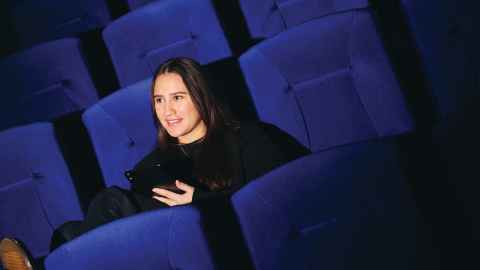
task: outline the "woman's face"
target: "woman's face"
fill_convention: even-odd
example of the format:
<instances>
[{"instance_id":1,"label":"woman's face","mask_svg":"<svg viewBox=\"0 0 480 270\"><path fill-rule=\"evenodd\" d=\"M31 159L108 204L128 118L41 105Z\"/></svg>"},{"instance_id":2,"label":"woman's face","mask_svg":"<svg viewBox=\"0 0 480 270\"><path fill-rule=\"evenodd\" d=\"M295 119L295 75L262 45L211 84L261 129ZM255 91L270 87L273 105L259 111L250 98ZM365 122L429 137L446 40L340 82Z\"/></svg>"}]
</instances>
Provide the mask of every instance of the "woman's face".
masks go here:
<instances>
[{"instance_id":1,"label":"woman's face","mask_svg":"<svg viewBox=\"0 0 480 270\"><path fill-rule=\"evenodd\" d=\"M154 86L153 100L156 114L161 124L165 129L169 135L178 139L179 143L190 143L203 137L206 133L206 126L194 105L188 90L180 75L173 73L166 73L157 77Z\"/></svg>"}]
</instances>

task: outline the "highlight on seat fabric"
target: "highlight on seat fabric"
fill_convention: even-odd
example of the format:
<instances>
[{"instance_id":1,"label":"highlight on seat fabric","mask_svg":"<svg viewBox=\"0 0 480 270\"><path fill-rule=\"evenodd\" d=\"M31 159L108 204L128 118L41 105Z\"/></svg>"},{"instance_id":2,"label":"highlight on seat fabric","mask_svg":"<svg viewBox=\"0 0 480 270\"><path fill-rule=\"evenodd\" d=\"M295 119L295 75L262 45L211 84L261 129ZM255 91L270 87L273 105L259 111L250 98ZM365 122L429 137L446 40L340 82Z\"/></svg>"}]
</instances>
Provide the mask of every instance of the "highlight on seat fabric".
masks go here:
<instances>
[{"instance_id":1,"label":"highlight on seat fabric","mask_svg":"<svg viewBox=\"0 0 480 270\"><path fill-rule=\"evenodd\" d=\"M22 46L27 47L38 43L65 37L74 36L82 32L105 26L110 20L110 15L105 1L91 0L73 1L51 0L42 1L32 0L14 1L16 0L7 0L7 4L14 29Z\"/></svg>"},{"instance_id":2,"label":"highlight on seat fabric","mask_svg":"<svg viewBox=\"0 0 480 270\"><path fill-rule=\"evenodd\" d=\"M182 207L175 207L146 212L112 222L88 232L53 251L46 259L45 263L48 270L67 269L73 270L116 269L190 269L200 270L219 269L214 267L206 238L203 232L201 213L191 205Z\"/></svg>"},{"instance_id":3,"label":"highlight on seat fabric","mask_svg":"<svg viewBox=\"0 0 480 270\"><path fill-rule=\"evenodd\" d=\"M66 221L82 219L83 216L70 175L55 138L52 123L36 123L29 125L15 128L0 132L0 164L3 175L0 180L0 238L7 237L14 237L23 242L34 257L45 256L49 251L50 237L55 229Z\"/></svg>"},{"instance_id":4,"label":"highlight on seat fabric","mask_svg":"<svg viewBox=\"0 0 480 270\"><path fill-rule=\"evenodd\" d=\"M331 14L352 10L364 8L369 5L368 0L303 0L299 1L289 0L240 0L240 5L249 29L251 37L256 39L263 38L268 38L288 29L314 19Z\"/></svg>"},{"instance_id":5,"label":"highlight on seat fabric","mask_svg":"<svg viewBox=\"0 0 480 270\"><path fill-rule=\"evenodd\" d=\"M154 0L126 0L126 4L127 4L130 10L133 10L145 5L151 2L156 1Z\"/></svg>"},{"instance_id":6,"label":"highlight on seat fabric","mask_svg":"<svg viewBox=\"0 0 480 270\"><path fill-rule=\"evenodd\" d=\"M90 136L104 179L106 186L116 185L120 187L128 188L129 184L124 175L125 171L130 169L155 147L157 133L154 121L150 98L150 89L151 79L147 79L123 89L118 90L113 94L103 99L85 111L82 118Z\"/></svg>"},{"instance_id":7,"label":"highlight on seat fabric","mask_svg":"<svg viewBox=\"0 0 480 270\"><path fill-rule=\"evenodd\" d=\"M364 142L337 147L309 155L285 165L254 181L236 193L231 198L256 270L276 269L412 269L417 258L417 222L418 214L406 180L399 165L397 148L386 139Z\"/></svg>"},{"instance_id":8,"label":"highlight on seat fabric","mask_svg":"<svg viewBox=\"0 0 480 270\"><path fill-rule=\"evenodd\" d=\"M255 46L240 57L240 63L255 106L260 119L274 124L291 134L314 152L331 147L363 140L399 134L410 131L413 127L411 117L407 110L403 96L375 28L370 13L364 10L350 12L332 15L308 22L284 32Z\"/></svg>"},{"instance_id":9,"label":"highlight on seat fabric","mask_svg":"<svg viewBox=\"0 0 480 270\"><path fill-rule=\"evenodd\" d=\"M98 97L82 54L81 45L79 39L68 38L42 44L0 60L0 82L2 86L0 117L0 130L17 125L37 121L49 120L62 115L85 108L97 101Z\"/></svg>"},{"instance_id":10,"label":"highlight on seat fabric","mask_svg":"<svg viewBox=\"0 0 480 270\"><path fill-rule=\"evenodd\" d=\"M164 0L154 2L131 12L111 23L103 32L103 36L111 57L121 86L124 87L135 82L152 76L155 70L159 64L170 58L182 56L193 58L202 64L229 57L231 52L210 0L199 0L195 1L181 0Z\"/></svg>"}]
</instances>

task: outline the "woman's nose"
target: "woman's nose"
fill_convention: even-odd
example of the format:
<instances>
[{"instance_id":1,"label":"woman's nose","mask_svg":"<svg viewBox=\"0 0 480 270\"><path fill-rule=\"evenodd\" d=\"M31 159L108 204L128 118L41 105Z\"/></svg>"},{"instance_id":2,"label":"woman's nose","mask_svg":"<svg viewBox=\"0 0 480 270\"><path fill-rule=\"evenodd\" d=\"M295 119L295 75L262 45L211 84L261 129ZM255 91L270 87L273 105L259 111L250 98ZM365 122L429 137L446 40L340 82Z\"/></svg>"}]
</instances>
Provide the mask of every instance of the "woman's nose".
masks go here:
<instances>
[{"instance_id":1,"label":"woman's nose","mask_svg":"<svg viewBox=\"0 0 480 270\"><path fill-rule=\"evenodd\" d=\"M174 108L170 102L166 102L165 105L165 115L170 115L174 114L175 111Z\"/></svg>"}]
</instances>

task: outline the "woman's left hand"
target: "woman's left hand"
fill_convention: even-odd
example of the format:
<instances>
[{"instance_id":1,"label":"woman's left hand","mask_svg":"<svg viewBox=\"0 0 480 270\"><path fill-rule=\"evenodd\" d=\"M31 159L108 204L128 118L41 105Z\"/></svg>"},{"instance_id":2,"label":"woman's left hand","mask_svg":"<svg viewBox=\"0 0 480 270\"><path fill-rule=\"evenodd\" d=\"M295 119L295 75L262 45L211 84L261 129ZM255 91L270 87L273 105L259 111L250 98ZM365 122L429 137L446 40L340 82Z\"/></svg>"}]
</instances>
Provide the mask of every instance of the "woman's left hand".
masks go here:
<instances>
[{"instance_id":1,"label":"woman's left hand","mask_svg":"<svg viewBox=\"0 0 480 270\"><path fill-rule=\"evenodd\" d=\"M155 188L151 190L156 194L153 198L170 206L178 205L182 205L191 203L193 198L194 187L186 184L176 179L175 184L180 190L186 191L182 195L165 189L159 188Z\"/></svg>"}]
</instances>

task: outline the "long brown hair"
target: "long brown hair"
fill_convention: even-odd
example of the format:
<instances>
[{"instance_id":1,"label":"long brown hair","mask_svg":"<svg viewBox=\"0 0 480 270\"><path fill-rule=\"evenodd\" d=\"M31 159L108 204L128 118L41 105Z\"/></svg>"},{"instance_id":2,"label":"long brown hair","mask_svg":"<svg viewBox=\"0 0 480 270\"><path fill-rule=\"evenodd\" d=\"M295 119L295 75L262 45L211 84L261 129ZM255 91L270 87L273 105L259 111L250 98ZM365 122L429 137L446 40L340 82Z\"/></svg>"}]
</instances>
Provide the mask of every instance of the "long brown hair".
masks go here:
<instances>
[{"instance_id":1,"label":"long brown hair","mask_svg":"<svg viewBox=\"0 0 480 270\"><path fill-rule=\"evenodd\" d=\"M151 97L152 109L158 130L158 142L161 149L165 150L173 146L178 143L177 138L171 137L161 124L155 112L154 98L153 98L156 79L160 76L167 73L176 73L181 77L188 91L194 105L205 125L207 130L205 136L202 140L202 148L198 156L194 161L194 175L204 184L212 190L219 190L229 186L233 177L234 171L234 167L232 163L232 157L229 155L225 139L226 132L234 126L234 122L231 118L225 111L211 90L207 78L206 73L201 65L194 60L189 58L181 57L169 59L159 66L154 75L151 86Z\"/></svg>"}]
</instances>

